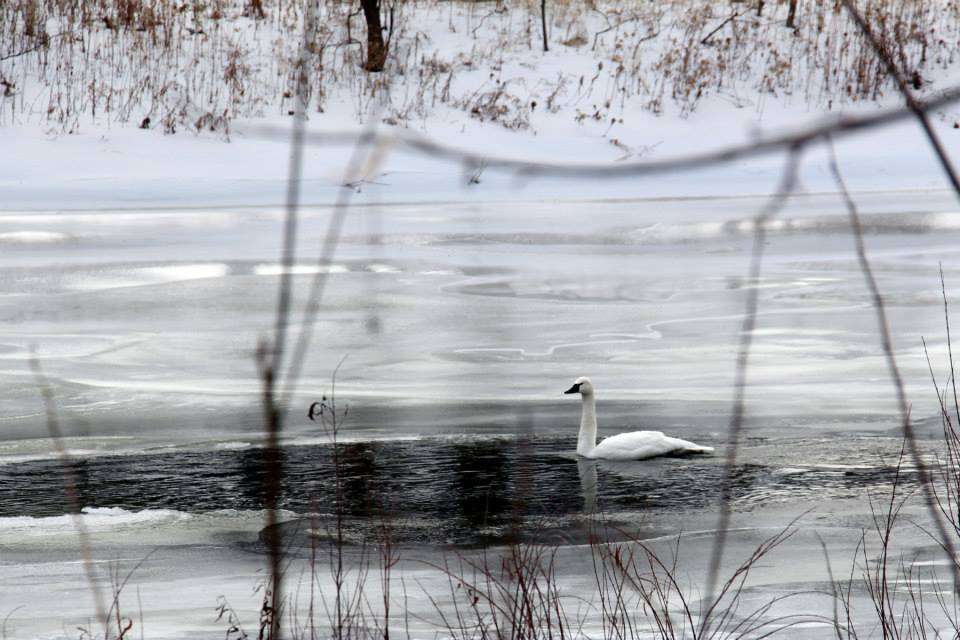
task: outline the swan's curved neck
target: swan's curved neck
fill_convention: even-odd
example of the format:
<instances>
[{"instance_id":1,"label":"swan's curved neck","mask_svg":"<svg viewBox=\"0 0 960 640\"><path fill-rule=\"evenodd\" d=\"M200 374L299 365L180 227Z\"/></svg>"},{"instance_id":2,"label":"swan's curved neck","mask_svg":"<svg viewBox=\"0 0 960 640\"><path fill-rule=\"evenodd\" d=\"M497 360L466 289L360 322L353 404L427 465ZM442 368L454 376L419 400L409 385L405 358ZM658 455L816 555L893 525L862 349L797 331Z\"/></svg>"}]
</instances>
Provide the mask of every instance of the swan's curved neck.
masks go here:
<instances>
[{"instance_id":1,"label":"swan's curved neck","mask_svg":"<svg viewBox=\"0 0 960 640\"><path fill-rule=\"evenodd\" d=\"M589 456L596 446L596 439L597 427L595 401L594 394L582 394L582 412L581 421L578 439L577 453L582 456Z\"/></svg>"}]
</instances>

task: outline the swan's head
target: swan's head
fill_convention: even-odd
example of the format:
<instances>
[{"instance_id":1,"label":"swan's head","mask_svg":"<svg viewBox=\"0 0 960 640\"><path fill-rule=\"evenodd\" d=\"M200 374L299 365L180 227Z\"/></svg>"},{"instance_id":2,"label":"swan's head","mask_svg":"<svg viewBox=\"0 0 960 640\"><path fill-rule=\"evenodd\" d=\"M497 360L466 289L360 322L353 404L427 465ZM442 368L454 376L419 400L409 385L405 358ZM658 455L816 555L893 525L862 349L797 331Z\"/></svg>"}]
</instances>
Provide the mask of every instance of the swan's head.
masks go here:
<instances>
[{"instance_id":1,"label":"swan's head","mask_svg":"<svg viewBox=\"0 0 960 640\"><path fill-rule=\"evenodd\" d=\"M566 394L571 394L580 393L581 395L588 396L593 395L594 389L591 380L587 377L578 377L570 388L563 393Z\"/></svg>"}]
</instances>

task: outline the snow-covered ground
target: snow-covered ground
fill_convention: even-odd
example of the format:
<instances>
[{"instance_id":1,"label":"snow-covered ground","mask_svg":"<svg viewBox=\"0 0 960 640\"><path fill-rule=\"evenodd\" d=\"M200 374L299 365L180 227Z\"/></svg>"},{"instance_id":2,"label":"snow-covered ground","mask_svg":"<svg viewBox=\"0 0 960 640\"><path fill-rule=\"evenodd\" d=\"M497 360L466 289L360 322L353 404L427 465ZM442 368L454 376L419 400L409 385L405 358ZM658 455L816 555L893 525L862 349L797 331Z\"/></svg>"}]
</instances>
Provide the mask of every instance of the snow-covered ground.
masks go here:
<instances>
[{"instance_id":1,"label":"snow-covered ground","mask_svg":"<svg viewBox=\"0 0 960 640\"><path fill-rule=\"evenodd\" d=\"M538 8L521 4L435 3L424 1L400 6L389 65L381 75L361 71L362 48L346 38L346 4L323 4L313 57L309 128L324 131L403 127L465 149L538 160L609 163L641 159L657 160L743 143L841 113L868 112L903 103L841 11L821 3L802 3L797 31L784 27L786 5L771 5L760 19L743 7L680 2L595 5L559 2L550 16L552 49L543 53L536 38ZM13 84L1 99L0 163L4 210L105 209L133 207L276 206L282 202L289 162L286 136L264 138L258 124L289 125L302 18L294 2L262 21L244 17L240 1L212 16L175 12L169 19L179 34L151 42L151 30L107 29L100 21L72 36L51 38L50 49L0 60L0 75ZM614 181L538 180L528 182L482 170L479 184L466 185L475 170L406 153L387 153L379 165L366 167L357 203L677 197L763 194L773 190L783 159L769 157L693 173ZM906 121L838 144L844 171L853 190L930 189L945 185L918 126ZM899 60L920 75L920 96L934 96L952 84L957 8L932 2L885 5L884 38L900 28L925 35L901 38ZM320 205L334 201L351 148L309 148L304 171L303 202ZM835 190L819 149L809 152L801 188L814 192ZM949 107L933 114L934 126L956 156L960 113ZM226 114L230 126L199 127L193 126L207 114ZM59 33L66 19L54 11L44 16L46 32ZM163 135L166 116L181 124L174 135ZM31 48L10 35L8 54ZM351 37L363 26L353 17ZM15 32L19 13L6 26Z\"/></svg>"}]
</instances>

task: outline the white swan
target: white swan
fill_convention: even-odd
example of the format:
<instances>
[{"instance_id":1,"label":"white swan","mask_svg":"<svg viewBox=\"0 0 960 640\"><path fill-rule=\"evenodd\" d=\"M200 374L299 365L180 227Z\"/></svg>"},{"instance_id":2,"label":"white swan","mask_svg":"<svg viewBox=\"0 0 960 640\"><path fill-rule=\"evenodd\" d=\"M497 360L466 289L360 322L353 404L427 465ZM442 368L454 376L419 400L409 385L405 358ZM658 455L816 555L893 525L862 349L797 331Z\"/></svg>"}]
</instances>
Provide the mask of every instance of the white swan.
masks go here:
<instances>
[{"instance_id":1,"label":"white swan","mask_svg":"<svg viewBox=\"0 0 960 640\"><path fill-rule=\"evenodd\" d=\"M667 436L658 431L638 431L619 434L606 438L598 445L596 441L597 427L594 388L590 379L586 377L579 377L565 394L579 393L582 398L582 415L578 439L577 454L586 458L618 460L637 460L666 455L690 453L712 453L714 449L677 438Z\"/></svg>"}]
</instances>

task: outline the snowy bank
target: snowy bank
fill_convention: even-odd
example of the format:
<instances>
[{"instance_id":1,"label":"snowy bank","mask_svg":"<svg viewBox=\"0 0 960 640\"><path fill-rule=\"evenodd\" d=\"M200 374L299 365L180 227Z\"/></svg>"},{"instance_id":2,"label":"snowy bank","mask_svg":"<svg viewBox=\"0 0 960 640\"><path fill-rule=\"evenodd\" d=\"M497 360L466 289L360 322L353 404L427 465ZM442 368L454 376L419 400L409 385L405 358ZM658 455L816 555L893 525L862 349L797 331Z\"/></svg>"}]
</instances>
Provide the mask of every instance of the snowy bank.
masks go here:
<instances>
[{"instance_id":1,"label":"snowy bank","mask_svg":"<svg viewBox=\"0 0 960 640\"><path fill-rule=\"evenodd\" d=\"M665 158L747 142L839 113L868 112L902 103L888 78L839 8L829 3L802 3L796 30L785 27L785 5L771 5L761 17L739 3L600 3L591 8L576 2L550 4L550 51L544 52L538 39L539 3L437 3L427 0L397 5L387 69L378 75L362 71L361 23L343 3L322 3L319 29L306 57L311 69L309 129L319 131L406 128L466 149L538 160L616 163L628 160ZM164 4L125 17L89 12L82 3L71 13L55 4L40 11L32 28L21 13L11 15L0 71L6 90L0 101L0 178L6 210L32 209L274 205L282 203L289 163L287 139L265 139L256 133L260 123L290 126L303 16L299 3L267 4L267 19L251 18L244 2L225 2L206 9L163 14ZM357 182L355 202L417 202L672 197L763 194L773 190L783 159L771 156L698 172L645 180L590 181L539 179L531 182L407 153L389 153ZM932 97L952 84L958 25L953 3L878 3L869 15L922 95ZM919 128L907 122L852 138L838 147L845 174L853 190L932 189L945 185ZM328 204L336 198L351 148L308 148L302 194L307 204ZM807 157L800 187L809 191L834 191L819 150ZM953 156L960 152L959 110L950 108L933 113L934 124Z\"/></svg>"}]
</instances>

